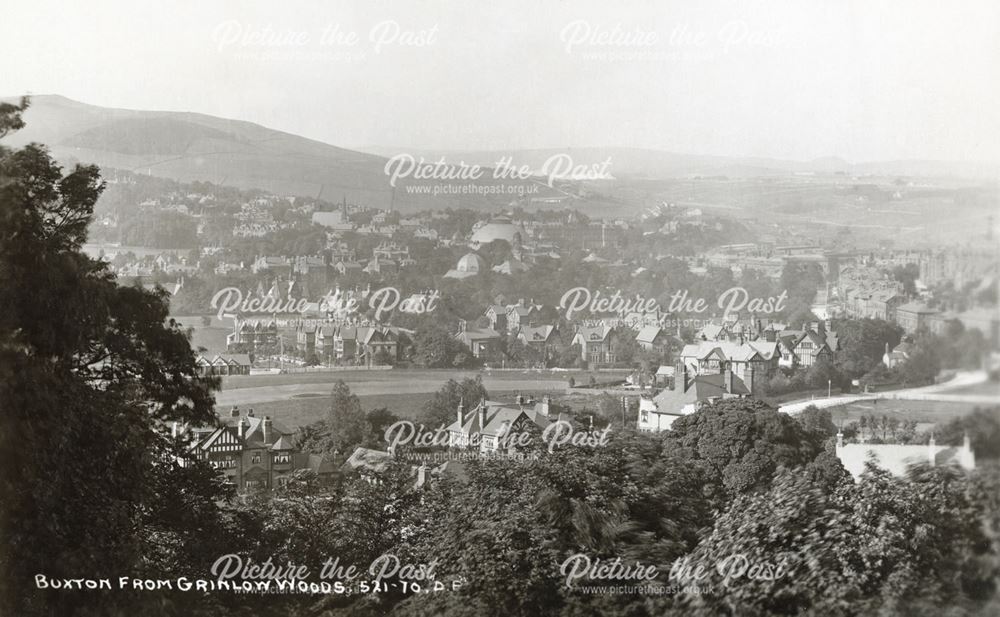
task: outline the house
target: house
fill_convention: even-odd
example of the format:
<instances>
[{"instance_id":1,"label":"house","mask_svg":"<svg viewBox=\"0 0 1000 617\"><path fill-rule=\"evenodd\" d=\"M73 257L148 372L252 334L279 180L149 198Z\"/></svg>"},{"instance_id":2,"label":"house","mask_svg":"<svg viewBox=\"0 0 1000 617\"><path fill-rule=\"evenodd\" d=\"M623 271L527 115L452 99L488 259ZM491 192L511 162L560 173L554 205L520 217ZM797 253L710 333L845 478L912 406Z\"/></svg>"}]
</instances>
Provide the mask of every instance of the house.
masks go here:
<instances>
[{"instance_id":1,"label":"house","mask_svg":"<svg viewBox=\"0 0 1000 617\"><path fill-rule=\"evenodd\" d=\"M779 364L780 355L777 343L759 340L748 343L739 344L727 341L704 341L694 344L684 345L678 356L678 360L691 371L702 375L720 373L727 369L733 371L735 375L745 383L751 392L756 392L773 374Z\"/></svg>"},{"instance_id":2,"label":"house","mask_svg":"<svg viewBox=\"0 0 1000 617\"><path fill-rule=\"evenodd\" d=\"M551 347L556 342L556 335L557 331L555 327L550 325L543 325L541 326L522 326L517 333L517 338L527 347L536 349L540 354L542 358L548 358Z\"/></svg>"},{"instance_id":3,"label":"house","mask_svg":"<svg viewBox=\"0 0 1000 617\"><path fill-rule=\"evenodd\" d=\"M395 274L398 270L398 266L396 262L392 260L380 257L375 257L369 261L363 270L365 273L382 275Z\"/></svg>"},{"instance_id":4,"label":"house","mask_svg":"<svg viewBox=\"0 0 1000 617\"><path fill-rule=\"evenodd\" d=\"M844 436L839 432L837 436L836 455L844 467L857 482L865 470L865 464L869 460L896 476L905 476L908 469L914 465L926 464L932 466L953 465L969 471L975 468L975 455L971 448L969 437L965 436L962 447L946 446L938 446L932 436L927 445L867 444L844 444Z\"/></svg>"},{"instance_id":5,"label":"house","mask_svg":"<svg viewBox=\"0 0 1000 617\"><path fill-rule=\"evenodd\" d=\"M822 359L833 360L833 354L827 342L827 336L823 333L807 329L805 330L786 330L779 333L778 340L781 359L778 363L782 366L791 367L801 366L810 367Z\"/></svg>"},{"instance_id":6,"label":"house","mask_svg":"<svg viewBox=\"0 0 1000 617\"><path fill-rule=\"evenodd\" d=\"M218 354L213 357L202 355L196 356L196 363L198 374L205 376L210 375L249 375L252 362L248 354L243 353L241 354Z\"/></svg>"},{"instance_id":7,"label":"house","mask_svg":"<svg viewBox=\"0 0 1000 617\"><path fill-rule=\"evenodd\" d=\"M659 354L665 353L669 348L672 340L672 336L658 326L647 325L641 328L636 335L636 341L641 349L648 351L652 351Z\"/></svg>"},{"instance_id":8,"label":"house","mask_svg":"<svg viewBox=\"0 0 1000 617\"><path fill-rule=\"evenodd\" d=\"M467 346L471 351L474 357L481 359L491 359L499 353L501 339L501 335L497 332L490 329L476 328L468 328L462 322L460 331L453 337Z\"/></svg>"},{"instance_id":9,"label":"house","mask_svg":"<svg viewBox=\"0 0 1000 617\"><path fill-rule=\"evenodd\" d=\"M315 326L309 326L303 325L296 328L296 344L298 349L303 355L307 357L316 352L316 336L318 328Z\"/></svg>"},{"instance_id":10,"label":"house","mask_svg":"<svg viewBox=\"0 0 1000 617\"><path fill-rule=\"evenodd\" d=\"M585 326L578 329L571 343L581 346L581 359L594 364L610 364L615 362L615 355L613 351L613 343L617 340L612 328L608 326Z\"/></svg>"},{"instance_id":11,"label":"house","mask_svg":"<svg viewBox=\"0 0 1000 617\"><path fill-rule=\"evenodd\" d=\"M700 375L692 371L679 361L669 387L651 398L644 397L640 399L639 414L637 429L644 432L657 432L669 429L677 418L692 414L705 405L729 398L746 398L750 396L750 390L744 382L729 369L720 373Z\"/></svg>"},{"instance_id":12,"label":"house","mask_svg":"<svg viewBox=\"0 0 1000 617\"><path fill-rule=\"evenodd\" d=\"M547 397L540 402L531 404L519 398L518 404L510 405L482 400L473 408L467 412L463 400L456 409L456 420L446 428L449 438L449 447L473 448L483 452L493 452L502 451L503 445L502 438L515 432L521 433L533 426L539 430L543 430L550 425L549 415L550 407Z\"/></svg>"},{"instance_id":13,"label":"house","mask_svg":"<svg viewBox=\"0 0 1000 617\"><path fill-rule=\"evenodd\" d=\"M334 264L334 268L341 276L347 276L353 274L359 274L364 270L364 266L356 261L342 260Z\"/></svg>"},{"instance_id":14,"label":"house","mask_svg":"<svg viewBox=\"0 0 1000 617\"><path fill-rule=\"evenodd\" d=\"M896 308L896 323L900 326L908 333L913 333L919 330L928 329L932 318L941 312L922 303L918 302L910 302Z\"/></svg>"},{"instance_id":15,"label":"house","mask_svg":"<svg viewBox=\"0 0 1000 617\"><path fill-rule=\"evenodd\" d=\"M390 328L365 326L342 326L333 330L332 335L332 351L328 357L335 360L359 364L374 364L377 357L386 357L391 361L395 361L398 357L398 338L396 333Z\"/></svg>"},{"instance_id":16,"label":"house","mask_svg":"<svg viewBox=\"0 0 1000 617\"><path fill-rule=\"evenodd\" d=\"M486 309L485 316L489 321L491 329L497 332L504 332L508 329L507 318L507 308L502 305L495 304L490 306Z\"/></svg>"},{"instance_id":17,"label":"house","mask_svg":"<svg viewBox=\"0 0 1000 617\"><path fill-rule=\"evenodd\" d=\"M234 318L234 331L227 335L227 349L232 352L248 352L255 353L262 349L270 350L278 347L278 330L275 321L243 320Z\"/></svg>"},{"instance_id":18,"label":"house","mask_svg":"<svg viewBox=\"0 0 1000 617\"><path fill-rule=\"evenodd\" d=\"M220 419L220 426L189 430L188 456L193 459L205 461L222 474L227 482L242 492L267 491L285 485L296 470L311 469L323 478L329 479L329 467L324 459L298 451L293 444L293 433L272 420L269 416L255 417L252 408L244 415L234 406L228 418Z\"/></svg>"},{"instance_id":19,"label":"house","mask_svg":"<svg viewBox=\"0 0 1000 617\"><path fill-rule=\"evenodd\" d=\"M912 349L912 344L904 341L900 343L890 351L888 342L885 345L885 352L882 359L883 363L887 368L891 369L901 364L908 359Z\"/></svg>"},{"instance_id":20,"label":"house","mask_svg":"<svg viewBox=\"0 0 1000 617\"><path fill-rule=\"evenodd\" d=\"M542 307L533 303L533 301L527 304L523 298L518 300L516 304L506 306L507 328L511 331L517 331L521 326L530 325L530 320Z\"/></svg>"}]
</instances>

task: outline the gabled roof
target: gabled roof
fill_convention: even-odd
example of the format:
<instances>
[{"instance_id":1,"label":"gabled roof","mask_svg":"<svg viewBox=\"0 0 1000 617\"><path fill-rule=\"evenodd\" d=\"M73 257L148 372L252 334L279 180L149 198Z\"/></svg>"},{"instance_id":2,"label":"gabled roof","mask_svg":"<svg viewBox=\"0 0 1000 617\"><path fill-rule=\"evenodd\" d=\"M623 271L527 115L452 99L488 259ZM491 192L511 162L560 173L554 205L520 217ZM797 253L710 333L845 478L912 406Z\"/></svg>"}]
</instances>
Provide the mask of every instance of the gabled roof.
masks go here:
<instances>
[{"instance_id":1,"label":"gabled roof","mask_svg":"<svg viewBox=\"0 0 1000 617\"><path fill-rule=\"evenodd\" d=\"M522 417L534 423L543 429L549 425L549 421L541 412L539 406L521 408L509 407L496 402L482 401L477 406L466 413L460 426L457 419L448 426L447 430L451 432L460 432L464 434L480 434L495 436L502 434L506 429L501 428L514 426ZM481 424L480 410L485 407L485 423Z\"/></svg>"},{"instance_id":2,"label":"gabled roof","mask_svg":"<svg viewBox=\"0 0 1000 617\"><path fill-rule=\"evenodd\" d=\"M294 450L295 448L293 443L290 437L286 435L281 435L271 446L271 450Z\"/></svg>"},{"instance_id":3,"label":"gabled roof","mask_svg":"<svg viewBox=\"0 0 1000 617\"><path fill-rule=\"evenodd\" d=\"M657 337L665 332L658 326L643 326L638 332L636 336L636 341L644 343L654 343Z\"/></svg>"},{"instance_id":4,"label":"gabled roof","mask_svg":"<svg viewBox=\"0 0 1000 617\"><path fill-rule=\"evenodd\" d=\"M586 342L604 342L613 330L608 326L587 326L579 328L573 340L580 336Z\"/></svg>"},{"instance_id":5,"label":"gabled roof","mask_svg":"<svg viewBox=\"0 0 1000 617\"><path fill-rule=\"evenodd\" d=\"M352 471L364 468L380 472L387 469L392 460L392 456L388 452L359 447L358 446L341 467L341 471Z\"/></svg>"},{"instance_id":6,"label":"gabled roof","mask_svg":"<svg viewBox=\"0 0 1000 617\"><path fill-rule=\"evenodd\" d=\"M545 325L541 326L523 326L519 329L518 336L524 343L539 342L547 342L555 332L555 327L550 325Z\"/></svg>"},{"instance_id":7,"label":"gabled roof","mask_svg":"<svg viewBox=\"0 0 1000 617\"><path fill-rule=\"evenodd\" d=\"M472 342L500 338L500 334L490 329L472 328L461 331L455 335L455 338L467 344Z\"/></svg>"}]
</instances>

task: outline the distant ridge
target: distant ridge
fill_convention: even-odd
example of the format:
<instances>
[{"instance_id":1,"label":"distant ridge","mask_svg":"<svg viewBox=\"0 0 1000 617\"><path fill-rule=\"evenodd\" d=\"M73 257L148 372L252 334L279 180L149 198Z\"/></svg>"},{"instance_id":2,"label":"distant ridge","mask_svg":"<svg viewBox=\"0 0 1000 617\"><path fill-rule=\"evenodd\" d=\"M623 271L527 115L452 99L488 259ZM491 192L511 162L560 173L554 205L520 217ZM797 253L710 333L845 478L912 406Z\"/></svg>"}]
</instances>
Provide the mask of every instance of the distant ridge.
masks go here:
<instances>
[{"instance_id":1,"label":"distant ridge","mask_svg":"<svg viewBox=\"0 0 1000 617\"><path fill-rule=\"evenodd\" d=\"M187 182L206 181L248 189L262 189L276 194L321 197L334 202L344 199L369 206L407 210L449 207L467 207L493 210L510 206L511 196L474 194L432 196L407 192L407 186L436 182L404 180L393 191L384 172L387 157L403 152L435 161L443 155L449 163L477 164L487 169L504 156L513 157L515 165L526 165L537 171L553 155L568 154L575 164L594 165L611 157L611 175L620 180L649 178L658 179L699 176L753 177L803 173L863 175L867 174L975 177L995 180L998 172L988 166L929 161L900 161L854 164L831 157L802 162L774 159L687 155L647 149L610 147L500 151L445 151L372 148L367 152L343 148L247 122L196 113L105 108L75 101L59 95L35 95L25 116L26 127L3 140L10 145L22 145L32 141L46 144L63 163L84 162Z\"/></svg>"}]
</instances>

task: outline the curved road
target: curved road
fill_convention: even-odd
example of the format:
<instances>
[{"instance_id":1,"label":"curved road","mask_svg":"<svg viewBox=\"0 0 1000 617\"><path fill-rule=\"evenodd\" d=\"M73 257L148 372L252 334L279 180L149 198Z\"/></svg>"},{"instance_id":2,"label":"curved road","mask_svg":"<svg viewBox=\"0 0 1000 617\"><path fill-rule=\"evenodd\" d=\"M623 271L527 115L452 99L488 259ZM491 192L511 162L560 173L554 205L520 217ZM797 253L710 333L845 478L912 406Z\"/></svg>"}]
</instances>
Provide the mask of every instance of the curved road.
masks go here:
<instances>
[{"instance_id":1,"label":"curved road","mask_svg":"<svg viewBox=\"0 0 1000 617\"><path fill-rule=\"evenodd\" d=\"M980 384L987 381L986 371L973 371L971 372L959 372L949 381L928 386L898 390L806 400L789 403L779 406L778 410L790 414L797 414L811 405L821 409L843 405L854 402L877 400L912 400L971 403L976 404L1000 404L1000 390L994 395L970 394L950 394L946 391L962 387Z\"/></svg>"}]
</instances>

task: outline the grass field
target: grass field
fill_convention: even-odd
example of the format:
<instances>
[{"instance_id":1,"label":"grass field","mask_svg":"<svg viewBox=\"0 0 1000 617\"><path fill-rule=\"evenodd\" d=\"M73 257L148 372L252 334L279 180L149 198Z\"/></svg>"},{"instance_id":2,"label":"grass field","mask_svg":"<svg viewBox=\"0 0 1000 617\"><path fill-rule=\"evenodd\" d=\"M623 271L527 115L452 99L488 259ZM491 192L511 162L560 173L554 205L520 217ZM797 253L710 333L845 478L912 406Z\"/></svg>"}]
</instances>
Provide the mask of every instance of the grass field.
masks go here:
<instances>
[{"instance_id":1,"label":"grass field","mask_svg":"<svg viewBox=\"0 0 1000 617\"><path fill-rule=\"evenodd\" d=\"M837 424L850 422L858 419L863 415L880 416L884 415L897 418L901 421L913 420L922 425L930 425L945 422L972 412L975 408L984 406L970 403L963 403L928 401L896 400L878 400L852 403L837 407L830 408L832 419Z\"/></svg>"},{"instance_id":2,"label":"grass field","mask_svg":"<svg viewBox=\"0 0 1000 617\"><path fill-rule=\"evenodd\" d=\"M269 415L286 427L293 430L297 427L312 423L325 418L329 410L331 398L327 396L307 396L283 400L255 403L251 406L257 416ZM418 417L423 405L433 396L432 392L422 394L391 394L359 396L364 411L385 407L401 418L414 420ZM499 400L511 400L518 393L511 391L490 391L491 398ZM538 392L538 397L548 393Z\"/></svg>"}]
</instances>

